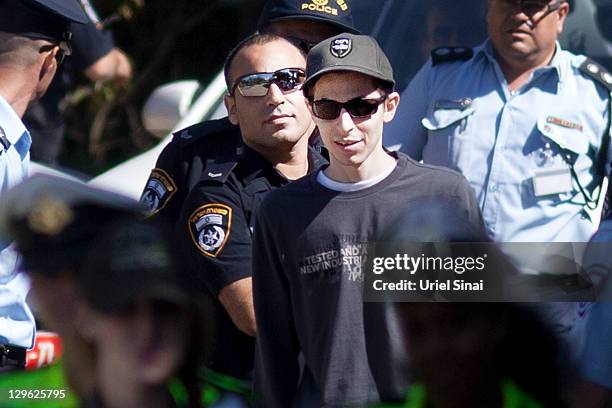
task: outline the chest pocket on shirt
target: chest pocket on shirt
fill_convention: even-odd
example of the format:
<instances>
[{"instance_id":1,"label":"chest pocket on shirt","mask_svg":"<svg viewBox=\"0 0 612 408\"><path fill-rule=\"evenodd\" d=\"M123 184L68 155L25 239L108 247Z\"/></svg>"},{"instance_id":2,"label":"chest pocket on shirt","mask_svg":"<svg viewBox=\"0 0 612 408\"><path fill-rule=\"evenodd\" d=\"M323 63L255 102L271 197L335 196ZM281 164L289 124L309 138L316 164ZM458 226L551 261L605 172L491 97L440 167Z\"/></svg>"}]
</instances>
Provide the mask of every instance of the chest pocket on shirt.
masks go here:
<instances>
[{"instance_id":1,"label":"chest pocket on shirt","mask_svg":"<svg viewBox=\"0 0 612 408\"><path fill-rule=\"evenodd\" d=\"M463 107L460 102L464 100L452 101L440 100L435 103L433 111L426 117L422 119L422 125L428 130L429 137L423 153L423 157L426 162L439 165L444 165L454 168L459 168L462 163L466 163L470 157L469 136L473 120L473 115L476 110L472 107Z\"/></svg>"},{"instance_id":2,"label":"chest pocket on shirt","mask_svg":"<svg viewBox=\"0 0 612 408\"><path fill-rule=\"evenodd\" d=\"M550 168L561 168L568 169L571 163L575 163L576 172L580 175L581 174L579 159L587 155L589 151L589 141L587 136L583 133L581 124L561 119L551 115L546 115L538 119L537 125L537 129L540 136L539 144L539 148L532 152L532 161L534 170ZM573 187L571 191L560 193L556 196L561 200L569 199L578 192L575 181L572 177L572 183Z\"/></svg>"}]
</instances>

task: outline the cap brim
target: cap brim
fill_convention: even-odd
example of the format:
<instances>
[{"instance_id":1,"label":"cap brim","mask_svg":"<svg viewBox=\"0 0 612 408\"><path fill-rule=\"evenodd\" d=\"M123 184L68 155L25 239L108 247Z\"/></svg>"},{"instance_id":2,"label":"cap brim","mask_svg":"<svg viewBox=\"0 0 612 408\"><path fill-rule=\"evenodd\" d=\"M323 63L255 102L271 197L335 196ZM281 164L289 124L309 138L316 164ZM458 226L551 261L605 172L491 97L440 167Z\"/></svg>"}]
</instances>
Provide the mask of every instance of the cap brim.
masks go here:
<instances>
[{"instance_id":1,"label":"cap brim","mask_svg":"<svg viewBox=\"0 0 612 408\"><path fill-rule=\"evenodd\" d=\"M60 18L64 20L68 20L71 22L83 24L87 23L89 20L87 16L76 0L73 7L68 6L65 0L33 0L31 1L46 9Z\"/></svg>"},{"instance_id":2,"label":"cap brim","mask_svg":"<svg viewBox=\"0 0 612 408\"><path fill-rule=\"evenodd\" d=\"M278 21L295 20L301 20L316 21L323 22L338 28L343 32L346 32L354 34L361 34L359 30L347 24L342 23L342 22L319 16L310 14L302 14L300 15L292 15L274 18L267 21L267 24Z\"/></svg>"},{"instance_id":3,"label":"cap brim","mask_svg":"<svg viewBox=\"0 0 612 408\"><path fill-rule=\"evenodd\" d=\"M355 72L363 74L380 80L388 83L395 87L395 81L383 77L378 73L369 69L350 65L336 65L327 67L319 71L307 78L302 87L306 95L310 87L323 75L327 73L336 72Z\"/></svg>"}]
</instances>

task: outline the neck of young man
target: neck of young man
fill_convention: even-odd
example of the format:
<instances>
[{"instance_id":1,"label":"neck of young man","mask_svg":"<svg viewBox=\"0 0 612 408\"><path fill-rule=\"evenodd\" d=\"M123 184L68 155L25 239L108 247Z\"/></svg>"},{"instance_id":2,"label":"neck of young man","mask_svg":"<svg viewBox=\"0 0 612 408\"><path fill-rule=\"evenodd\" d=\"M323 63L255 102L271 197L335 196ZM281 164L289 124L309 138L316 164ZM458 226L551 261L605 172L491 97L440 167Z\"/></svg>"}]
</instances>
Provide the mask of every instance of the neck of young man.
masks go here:
<instances>
[{"instance_id":1,"label":"neck of young man","mask_svg":"<svg viewBox=\"0 0 612 408\"><path fill-rule=\"evenodd\" d=\"M396 159L384 150L381 144L360 164L344 163L338 160L331 154L330 164L325 170L325 175L335 181L343 183L355 183L373 179L388 172L396 166Z\"/></svg>"},{"instance_id":2,"label":"neck of young man","mask_svg":"<svg viewBox=\"0 0 612 408\"><path fill-rule=\"evenodd\" d=\"M521 59L504 59L500 54L496 52L496 58L507 82L510 91L516 91L526 84L529 80L532 73L537 69L550 65L556 51L556 46L546 52Z\"/></svg>"}]
</instances>

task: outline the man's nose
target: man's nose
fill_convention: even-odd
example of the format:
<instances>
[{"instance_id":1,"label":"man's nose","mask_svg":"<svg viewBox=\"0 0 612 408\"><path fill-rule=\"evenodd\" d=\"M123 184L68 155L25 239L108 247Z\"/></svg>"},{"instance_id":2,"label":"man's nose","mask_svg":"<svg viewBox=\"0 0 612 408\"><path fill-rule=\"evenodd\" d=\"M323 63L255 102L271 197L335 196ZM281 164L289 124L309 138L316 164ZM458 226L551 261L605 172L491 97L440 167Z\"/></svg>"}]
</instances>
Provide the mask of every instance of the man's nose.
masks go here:
<instances>
[{"instance_id":1,"label":"man's nose","mask_svg":"<svg viewBox=\"0 0 612 408\"><path fill-rule=\"evenodd\" d=\"M272 83L269 87L267 95L268 103L275 106L281 104L285 102L285 96L281 89L274 83Z\"/></svg>"},{"instance_id":2,"label":"man's nose","mask_svg":"<svg viewBox=\"0 0 612 408\"><path fill-rule=\"evenodd\" d=\"M355 124L352 117L347 110L343 107L340 112L339 118L338 118L340 126L343 132L347 133L352 130L355 126Z\"/></svg>"}]
</instances>

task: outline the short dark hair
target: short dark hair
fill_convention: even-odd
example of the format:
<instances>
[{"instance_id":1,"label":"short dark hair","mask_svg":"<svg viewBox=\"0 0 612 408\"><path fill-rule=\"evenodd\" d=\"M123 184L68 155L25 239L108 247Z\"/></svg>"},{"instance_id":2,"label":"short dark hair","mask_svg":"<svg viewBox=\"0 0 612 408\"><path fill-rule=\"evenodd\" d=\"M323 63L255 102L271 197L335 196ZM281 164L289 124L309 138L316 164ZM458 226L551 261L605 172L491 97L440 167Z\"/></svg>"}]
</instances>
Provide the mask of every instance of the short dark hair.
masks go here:
<instances>
[{"instance_id":1,"label":"short dark hair","mask_svg":"<svg viewBox=\"0 0 612 408\"><path fill-rule=\"evenodd\" d=\"M228 54L224 63L224 75L227 88L229 93L233 84L231 83L230 72L233 62L238 53L242 50L253 45L263 45L274 41L283 40L293 45L305 56L304 52L293 40L271 33L256 33L247 37L238 43Z\"/></svg>"}]
</instances>

